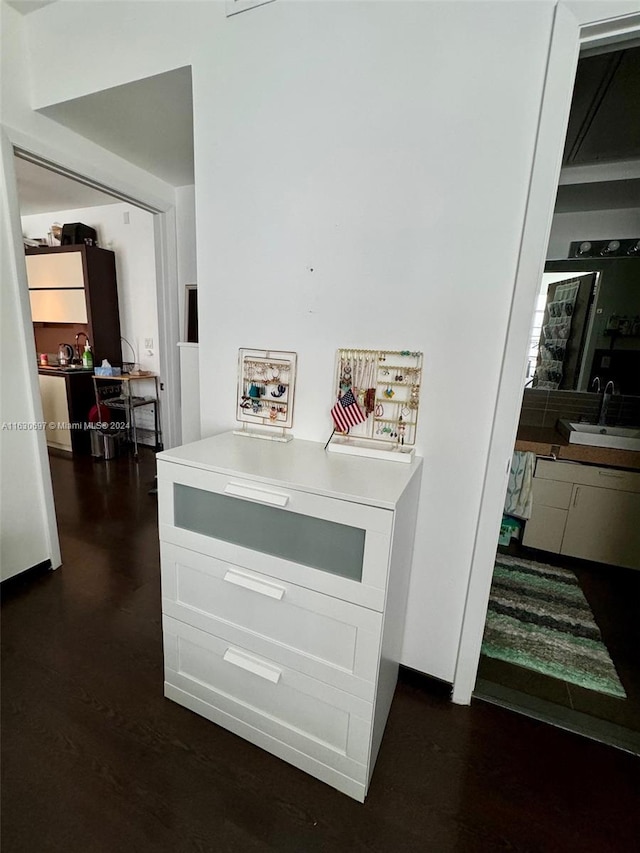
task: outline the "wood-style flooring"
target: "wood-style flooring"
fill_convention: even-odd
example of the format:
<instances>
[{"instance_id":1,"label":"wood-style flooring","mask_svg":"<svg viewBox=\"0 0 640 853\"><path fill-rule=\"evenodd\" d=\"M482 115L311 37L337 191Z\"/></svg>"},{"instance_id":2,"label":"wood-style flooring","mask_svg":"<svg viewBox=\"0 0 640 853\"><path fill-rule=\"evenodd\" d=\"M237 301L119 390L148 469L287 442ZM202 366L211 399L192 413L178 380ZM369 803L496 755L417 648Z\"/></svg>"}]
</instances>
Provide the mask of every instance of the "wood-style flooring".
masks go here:
<instances>
[{"instance_id":1,"label":"wood-style flooring","mask_svg":"<svg viewBox=\"0 0 640 853\"><path fill-rule=\"evenodd\" d=\"M64 564L58 571L23 575L2 585L2 853L161 853L283 851L290 853L358 853L511 851L625 853L638 850L640 762L629 754L482 702L463 708L450 703L448 687L403 670L366 803L362 805L163 697L162 645L156 497L147 493L153 484L154 457L144 450L139 465L125 457L106 462L51 458Z\"/></svg>"}]
</instances>

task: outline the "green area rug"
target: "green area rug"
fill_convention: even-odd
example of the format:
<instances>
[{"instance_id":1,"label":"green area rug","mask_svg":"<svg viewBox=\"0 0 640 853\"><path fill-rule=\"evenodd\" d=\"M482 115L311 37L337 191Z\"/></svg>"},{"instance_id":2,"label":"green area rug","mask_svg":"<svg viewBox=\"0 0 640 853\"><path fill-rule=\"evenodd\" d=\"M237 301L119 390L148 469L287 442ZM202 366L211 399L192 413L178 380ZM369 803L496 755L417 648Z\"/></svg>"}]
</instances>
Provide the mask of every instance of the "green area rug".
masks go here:
<instances>
[{"instance_id":1,"label":"green area rug","mask_svg":"<svg viewBox=\"0 0 640 853\"><path fill-rule=\"evenodd\" d=\"M623 699L626 695L587 602L574 573L565 569L497 554L482 648L483 654L596 691Z\"/></svg>"}]
</instances>

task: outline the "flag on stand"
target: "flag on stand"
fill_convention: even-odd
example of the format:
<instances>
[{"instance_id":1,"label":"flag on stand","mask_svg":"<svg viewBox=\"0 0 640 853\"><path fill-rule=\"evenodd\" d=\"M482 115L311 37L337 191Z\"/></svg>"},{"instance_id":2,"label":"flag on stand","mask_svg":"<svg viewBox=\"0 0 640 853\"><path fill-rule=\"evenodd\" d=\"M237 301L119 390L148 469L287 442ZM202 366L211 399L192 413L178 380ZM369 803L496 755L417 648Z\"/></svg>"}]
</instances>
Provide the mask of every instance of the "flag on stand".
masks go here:
<instances>
[{"instance_id":1,"label":"flag on stand","mask_svg":"<svg viewBox=\"0 0 640 853\"><path fill-rule=\"evenodd\" d=\"M366 417L358 405L352 390L350 388L340 397L331 410L331 415L337 430L343 432L347 432L352 427L365 421Z\"/></svg>"}]
</instances>

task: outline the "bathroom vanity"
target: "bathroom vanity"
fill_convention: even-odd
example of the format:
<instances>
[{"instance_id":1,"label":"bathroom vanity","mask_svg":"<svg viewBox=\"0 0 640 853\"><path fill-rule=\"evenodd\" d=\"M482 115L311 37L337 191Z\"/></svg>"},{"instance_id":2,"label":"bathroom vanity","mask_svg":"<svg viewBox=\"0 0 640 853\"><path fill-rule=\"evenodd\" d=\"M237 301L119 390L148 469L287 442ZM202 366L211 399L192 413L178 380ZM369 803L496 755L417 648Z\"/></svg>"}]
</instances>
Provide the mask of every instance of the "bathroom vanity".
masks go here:
<instances>
[{"instance_id":1,"label":"bathroom vanity","mask_svg":"<svg viewBox=\"0 0 640 853\"><path fill-rule=\"evenodd\" d=\"M166 696L361 801L365 799L396 684L414 536L422 459L406 464L326 453L322 444L295 439L285 444L226 433L157 454Z\"/></svg>"},{"instance_id":2,"label":"bathroom vanity","mask_svg":"<svg viewBox=\"0 0 640 853\"><path fill-rule=\"evenodd\" d=\"M523 540L523 545L552 552L625 567L640 569L640 472L566 461L555 461L538 459L533 484L533 513L526 525Z\"/></svg>"}]
</instances>

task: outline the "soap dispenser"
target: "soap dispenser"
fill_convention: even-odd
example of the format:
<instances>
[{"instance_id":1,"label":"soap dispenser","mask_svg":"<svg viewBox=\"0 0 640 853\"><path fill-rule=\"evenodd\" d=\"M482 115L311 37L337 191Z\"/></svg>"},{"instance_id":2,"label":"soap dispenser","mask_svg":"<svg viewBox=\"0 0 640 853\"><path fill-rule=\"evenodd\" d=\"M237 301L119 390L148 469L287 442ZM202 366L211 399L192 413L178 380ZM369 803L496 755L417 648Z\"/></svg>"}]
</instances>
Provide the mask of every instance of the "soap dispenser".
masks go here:
<instances>
[{"instance_id":1,"label":"soap dispenser","mask_svg":"<svg viewBox=\"0 0 640 853\"><path fill-rule=\"evenodd\" d=\"M85 343L84 351L82 357L82 363L84 368L93 368L93 357L88 339Z\"/></svg>"}]
</instances>

